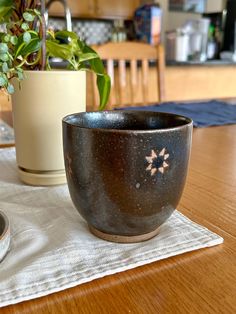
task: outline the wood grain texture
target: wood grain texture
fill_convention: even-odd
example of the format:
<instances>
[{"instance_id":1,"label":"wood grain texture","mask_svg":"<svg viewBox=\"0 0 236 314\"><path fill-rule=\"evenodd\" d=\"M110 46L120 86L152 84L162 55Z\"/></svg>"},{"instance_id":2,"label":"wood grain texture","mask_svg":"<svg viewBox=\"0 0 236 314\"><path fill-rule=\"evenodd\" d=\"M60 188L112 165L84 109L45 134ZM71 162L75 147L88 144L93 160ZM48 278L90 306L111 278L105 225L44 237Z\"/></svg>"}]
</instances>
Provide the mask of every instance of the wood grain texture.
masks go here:
<instances>
[{"instance_id":1,"label":"wood grain texture","mask_svg":"<svg viewBox=\"0 0 236 314\"><path fill-rule=\"evenodd\" d=\"M165 75L166 77L166 100L169 101L198 100L201 96L201 99L220 98L228 98L236 96L235 84L236 78L236 67L233 65L205 66L196 66L170 66L166 67Z\"/></svg>"},{"instance_id":2,"label":"wood grain texture","mask_svg":"<svg viewBox=\"0 0 236 314\"><path fill-rule=\"evenodd\" d=\"M121 18L122 19L132 19L135 10L139 5L139 0L128 0L130 1L124 0L115 1L103 0L88 0L84 1L72 0L67 0L68 5L71 11L72 17L100 19L106 18L113 19ZM64 9L62 4L57 1L51 7L49 11L50 16L55 16L64 17Z\"/></svg>"},{"instance_id":3,"label":"wood grain texture","mask_svg":"<svg viewBox=\"0 0 236 314\"><path fill-rule=\"evenodd\" d=\"M235 84L236 80L236 68L234 65L208 66L165 66L164 62L160 62L159 66L160 72L158 75L155 65L149 69L148 77L147 98L147 104L151 104L166 101L189 101L202 99L202 100L222 98L236 98L236 92ZM88 110L95 108L97 103L93 96L92 73L87 73L87 90ZM135 100L135 105L143 106L142 86L141 81L138 80L136 87ZM158 92L157 88L158 84L157 77L161 77L161 81L165 83L159 87L164 86L163 90ZM131 71L127 68L127 92L130 88L129 76ZM125 100L126 103L133 103L128 91ZM119 107L119 103L113 101L110 108ZM137 68L137 77L139 77L141 73L141 69ZM115 68L114 77L119 76ZM160 48L160 54L163 53ZM113 89L113 93L117 92Z\"/></svg>"},{"instance_id":4,"label":"wood grain texture","mask_svg":"<svg viewBox=\"0 0 236 314\"><path fill-rule=\"evenodd\" d=\"M178 209L191 219L224 237L224 244L184 254L93 281L70 289L41 298L0 309L1 314L30 313L50 314L71 313L118 313L150 314L163 313L184 313L188 314L211 313L220 313L231 314L236 313L236 192L236 125L216 127L193 130L193 145L189 173L185 190Z\"/></svg>"}]
</instances>

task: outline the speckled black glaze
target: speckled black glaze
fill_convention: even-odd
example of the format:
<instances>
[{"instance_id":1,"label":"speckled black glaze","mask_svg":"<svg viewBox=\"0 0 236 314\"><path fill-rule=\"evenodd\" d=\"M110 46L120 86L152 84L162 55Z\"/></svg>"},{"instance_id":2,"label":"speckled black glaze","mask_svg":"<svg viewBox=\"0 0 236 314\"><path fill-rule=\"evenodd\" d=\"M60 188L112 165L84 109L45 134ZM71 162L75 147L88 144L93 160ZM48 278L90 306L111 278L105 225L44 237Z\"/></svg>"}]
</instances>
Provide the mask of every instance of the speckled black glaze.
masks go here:
<instances>
[{"instance_id":1,"label":"speckled black glaze","mask_svg":"<svg viewBox=\"0 0 236 314\"><path fill-rule=\"evenodd\" d=\"M129 236L144 234L152 231L162 224L174 211L180 199L185 183L191 146L192 124L191 119L172 114L140 111L104 111L100 112L80 113L67 116L63 119L63 135L65 166L70 194L74 205L89 225L105 233L118 235Z\"/></svg>"}]
</instances>

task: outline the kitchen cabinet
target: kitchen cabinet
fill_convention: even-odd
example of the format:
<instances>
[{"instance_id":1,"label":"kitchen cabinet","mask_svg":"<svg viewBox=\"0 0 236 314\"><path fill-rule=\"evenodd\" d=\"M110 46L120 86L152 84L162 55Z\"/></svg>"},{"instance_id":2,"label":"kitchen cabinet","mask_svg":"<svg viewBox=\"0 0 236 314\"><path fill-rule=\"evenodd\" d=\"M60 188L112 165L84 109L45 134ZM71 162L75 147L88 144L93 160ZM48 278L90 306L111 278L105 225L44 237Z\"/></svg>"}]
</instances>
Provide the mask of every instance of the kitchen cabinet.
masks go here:
<instances>
[{"instance_id":1,"label":"kitchen cabinet","mask_svg":"<svg viewBox=\"0 0 236 314\"><path fill-rule=\"evenodd\" d=\"M74 0L67 0L68 5L71 11L72 17L92 18L111 19L116 19L120 18L123 19L132 19L135 9L139 6L140 0L117 0L113 1L107 0L88 0L84 1ZM49 12L50 16L64 16L64 10L63 5L59 2L54 2L51 6Z\"/></svg>"},{"instance_id":2,"label":"kitchen cabinet","mask_svg":"<svg viewBox=\"0 0 236 314\"><path fill-rule=\"evenodd\" d=\"M113 18L132 19L134 14L135 9L139 6L139 0L118 0L114 1L104 0L95 0L95 9L97 17L106 18Z\"/></svg>"},{"instance_id":3,"label":"kitchen cabinet","mask_svg":"<svg viewBox=\"0 0 236 314\"><path fill-rule=\"evenodd\" d=\"M74 17L86 17L90 18L93 17L95 9L95 5L94 0L88 0L84 1L76 0L67 0L68 7L69 7L73 18ZM58 1L56 1L50 6L49 11L49 15L52 16L57 16L59 17L64 16L64 9L63 4Z\"/></svg>"}]
</instances>

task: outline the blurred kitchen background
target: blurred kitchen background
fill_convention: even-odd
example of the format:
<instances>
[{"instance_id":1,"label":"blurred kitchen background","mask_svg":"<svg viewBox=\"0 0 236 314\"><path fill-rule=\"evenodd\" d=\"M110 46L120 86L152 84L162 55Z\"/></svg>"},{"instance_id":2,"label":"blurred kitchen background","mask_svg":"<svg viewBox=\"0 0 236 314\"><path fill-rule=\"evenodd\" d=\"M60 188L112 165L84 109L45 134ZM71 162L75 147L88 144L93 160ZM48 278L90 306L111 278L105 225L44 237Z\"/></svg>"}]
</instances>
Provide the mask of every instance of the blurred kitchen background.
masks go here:
<instances>
[{"instance_id":1,"label":"blurred kitchen background","mask_svg":"<svg viewBox=\"0 0 236 314\"><path fill-rule=\"evenodd\" d=\"M165 45L166 51L166 58L168 62L204 62L212 60L221 60L231 62L236 62L236 0L161 0L157 1L153 0L118 0L114 1L106 0L89 0L85 1L69 0L52 1L48 1L49 13L49 27L55 29L60 29L65 28L65 23L68 28L68 10L71 15L72 23L72 29L78 33L89 45L95 45L104 43L108 41L138 40L145 41L155 45L161 42Z\"/></svg>"}]
</instances>

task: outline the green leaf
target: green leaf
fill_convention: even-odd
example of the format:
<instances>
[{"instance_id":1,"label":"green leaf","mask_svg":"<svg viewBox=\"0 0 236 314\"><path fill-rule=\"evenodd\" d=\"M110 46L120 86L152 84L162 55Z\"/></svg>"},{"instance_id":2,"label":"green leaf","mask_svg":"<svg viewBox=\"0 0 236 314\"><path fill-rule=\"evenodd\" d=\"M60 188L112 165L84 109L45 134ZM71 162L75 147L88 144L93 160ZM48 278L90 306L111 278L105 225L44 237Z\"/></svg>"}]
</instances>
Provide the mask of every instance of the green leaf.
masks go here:
<instances>
[{"instance_id":1,"label":"green leaf","mask_svg":"<svg viewBox=\"0 0 236 314\"><path fill-rule=\"evenodd\" d=\"M23 24L22 22L21 28L26 31L30 28L29 27L28 23L24 22Z\"/></svg>"},{"instance_id":2,"label":"green leaf","mask_svg":"<svg viewBox=\"0 0 236 314\"><path fill-rule=\"evenodd\" d=\"M5 75L1 73L0 74L0 87L2 87L6 85L8 81Z\"/></svg>"},{"instance_id":3,"label":"green leaf","mask_svg":"<svg viewBox=\"0 0 236 314\"><path fill-rule=\"evenodd\" d=\"M24 20L28 22L30 22L34 21L35 17L35 16L27 12L24 12L23 15Z\"/></svg>"},{"instance_id":4,"label":"green leaf","mask_svg":"<svg viewBox=\"0 0 236 314\"><path fill-rule=\"evenodd\" d=\"M79 62L82 62L94 59L98 57L96 53L83 53L79 55Z\"/></svg>"},{"instance_id":5,"label":"green leaf","mask_svg":"<svg viewBox=\"0 0 236 314\"><path fill-rule=\"evenodd\" d=\"M0 52L0 60L6 62L9 60L9 57L7 53L1 54Z\"/></svg>"},{"instance_id":6,"label":"green leaf","mask_svg":"<svg viewBox=\"0 0 236 314\"><path fill-rule=\"evenodd\" d=\"M110 77L106 74L102 75L98 75L97 78L97 83L100 99L100 101L99 110L103 110L107 104L110 93L111 84Z\"/></svg>"},{"instance_id":7,"label":"green leaf","mask_svg":"<svg viewBox=\"0 0 236 314\"><path fill-rule=\"evenodd\" d=\"M11 37L9 34L6 34L3 38L4 42L8 43L10 41Z\"/></svg>"},{"instance_id":8,"label":"green leaf","mask_svg":"<svg viewBox=\"0 0 236 314\"><path fill-rule=\"evenodd\" d=\"M0 0L0 23L2 23L8 21L9 18L12 12L13 7L14 3L12 0Z\"/></svg>"},{"instance_id":9,"label":"green leaf","mask_svg":"<svg viewBox=\"0 0 236 314\"><path fill-rule=\"evenodd\" d=\"M77 43L78 41L78 45L80 49L80 50L85 52L84 49L86 46L85 42L79 39L78 39ZM93 52L95 51L91 48L91 52L90 50L91 53L93 50ZM87 47L89 48L88 45Z\"/></svg>"},{"instance_id":10,"label":"green leaf","mask_svg":"<svg viewBox=\"0 0 236 314\"><path fill-rule=\"evenodd\" d=\"M83 48L83 52L86 53L93 53L97 54L97 58L90 60L89 63L92 71L95 71L93 72L103 74L105 73L105 69L102 61L99 57L99 56L96 52L95 50L94 50L90 47L86 45Z\"/></svg>"},{"instance_id":11,"label":"green leaf","mask_svg":"<svg viewBox=\"0 0 236 314\"><path fill-rule=\"evenodd\" d=\"M6 73L10 70L9 69L8 65L5 61L2 66L2 70L5 74Z\"/></svg>"},{"instance_id":12,"label":"green leaf","mask_svg":"<svg viewBox=\"0 0 236 314\"><path fill-rule=\"evenodd\" d=\"M81 53L81 50L78 44L78 36L76 33L68 31L59 31L55 33L55 38L58 42L60 44L66 44L69 48L71 52L75 57L79 57Z\"/></svg>"},{"instance_id":13,"label":"green leaf","mask_svg":"<svg viewBox=\"0 0 236 314\"><path fill-rule=\"evenodd\" d=\"M14 58L16 59L20 56L25 56L38 51L41 47L41 40L36 32L32 31L27 32L30 34L31 38L30 42L28 44L23 41L23 35L19 36L17 44L14 49Z\"/></svg>"},{"instance_id":14,"label":"green leaf","mask_svg":"<svg viewBox=\"0 0 236 314\"><path fill-rule=\"evenodd\" d=\"M9 94L13 94L15 90L14 91L14 86L12 84L8 83L7 88L7 90Z\"/></svg>"},{"instance_id":15,"label":"green leaf","mask_svg":"<svg viewBox=\"0 0 236 314\"><path fill-rule=\"evenodd\" d=\"M16 70L19 72L23 73L24 72L22 68L18 67L16 67Z\"/></svg>"},{"instance_id":16,"label":"green leaf","mask_svg":"<svg viewBox=\"0 0 236 314\"><path fill-rule=\"evenodd\" d=\"M18 43L16 47L15 48L14 58L16 59L17 57L21 55L22 50L25 46L25 43L23 42L19 43L21 42L18 40ZM20 43L20 45L18 44Z\"/></svg>"},{"instance_id":17,"label":"green leaf","mask_svg":"<svg viewBox=\"0 0 236 314\"><path fill-rule=\"evenodd\" d=\"M6 82L5 81L1 76L0 79L0 87L1 87L5 86Z\"/></svg>"},{"instance_id":18,"label":"green leaf","mask_svg":"<svg viewBox=\"0 0 236 314\"><path fill-rule=\"evenodd\" d=\"M0 0L0 7L13 6L14 2L13 0Z\"/></svg>"},{"instance_id":19,"label":"green leaf","mask_svg":"<svg viewBox=\"0 0 236 314\"><path fill-rule=\"evenodd\" d=\"M39 38L35 38L31 40L28 45L25 45L22 49L20 53L20 55L25 56L31 54L40 50L41 46L41 40Z\"/></svg>"},{"instance_id":20,"label":"green leaf","mask_svg":"<svg viewBox=\"0 0 236 314\"><path fill-rule=\"evenodd\" d=\"M90 47L86 45L83 45L80 41L79 45L83 48L83 53L93 53L97 55L97 58L92 59L88 60L91 70L97 74L97 85L99 93L100 99L100 103L99 110L103 110L105 107L107 103L110 93L111 86L110 77L106 74L104 66L102 61L99 57L95 50L94 50Z\"/></svg>"},{"instance_id":21,"label":"green leaf","mask_svg":"<svg viewBox=\"0 0 236 314\"><path fill-rule=\"evenodd\" d=\"M61 39L66 39L70 38L76 40L78 40L78 36L75 32L65 31L59 31L55 33L55 38L60 40Z\"/></svg>"},{"instance_id":22,"label":"green leaf","mask_svg":"<svg viewBox=\"0 0 236 314\"><path fill-rule=\"evenodd\" d=\"M39 10L35 9L32 11L36 14L34 15L40 16L41 14L41 12Z\"/></svg>"},{"instance_id":23,"label":"green leaf","mask_svg":"<svg viewBox=\"0 0 236 314\"><path fill-rule=\"evenodd\" d=\"M63 44L58 44L57 42L49 40L47 40L46 43L46 47L48 55L48 56L52 57L56 57L61 58L65 60L69 60L72 58L73 54L70 48L70 46Z\"/></svg>"},{"instance_id":24,"label":"green leaf","mask_svg":"<svg viewBox=\"0 0 236 314\"><path fill-rule=\"evenodd\" d=\"M18 39L17 36L11 36L10 41L12 44L12 45L16 45L18 43Z\"/></svg>"},{"instance_id":25,"label":"green leaf","mask_svg":"<svg viewBox=\"0 0 236 314\"><path fill-rule=\"evenodd\" d=\"M23 80L24 78L24 74L22 70L22 69L19 68L15 71L17 71L17 75L19 80Z\"/></svg>"},{"instance_id":26,"label":"green leaf","mask_svg":"<svg viewBox=\"0 0 236 314\"><path fill-rule=\"evenodd\" d=\"M8 47L6 43L0 43L0 54L4 54L8 52Z\"/></svg>"},{"instance_id":27,"label":"green leaf","mask_svg":"<svg viewBox=\"0 0 236 314\"><path fill-rule=\"evenodd\" d=\"M29 32L25 32L23 35L23 41L28 44L30 42L31 38L31 34Z\"/></svg>"},{"instance_id":28,"label":"green leaf","mask_svg":"<svg viewBox=\"0 0 236 314\"><path fill-rule=\"evenodd\" d=\"M17 43L14 49L14 57L15 59L20 55L21 51L21 49L23 49L25 45L23 38L23 34L19 36L18 39ZM29 34L30 32L31 38L32 40L36 38L39 39L39 35L34 31L28 31Z\"/></svg>"}]
</instances>

